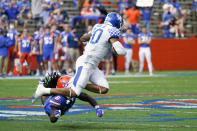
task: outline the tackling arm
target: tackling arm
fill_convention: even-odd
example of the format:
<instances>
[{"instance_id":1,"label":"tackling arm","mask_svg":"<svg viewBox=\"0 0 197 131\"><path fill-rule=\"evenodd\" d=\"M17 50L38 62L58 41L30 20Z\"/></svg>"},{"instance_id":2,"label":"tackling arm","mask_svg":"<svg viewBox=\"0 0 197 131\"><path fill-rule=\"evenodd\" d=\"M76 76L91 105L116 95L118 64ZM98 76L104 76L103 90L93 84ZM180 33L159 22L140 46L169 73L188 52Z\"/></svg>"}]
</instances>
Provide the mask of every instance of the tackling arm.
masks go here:
<instances>
[{"instance_id":1,"label":"tackling arm","mask_svg":"<svg viewBox=\"0 0 197 131\"><path fill-rule=\"evenodd\" d=\"M123 39L125 42L125 43L130 45L135 44L135 41L134 40L130 40L130 41L125 37L123 37Z\"/></svg>"}]
</instances>

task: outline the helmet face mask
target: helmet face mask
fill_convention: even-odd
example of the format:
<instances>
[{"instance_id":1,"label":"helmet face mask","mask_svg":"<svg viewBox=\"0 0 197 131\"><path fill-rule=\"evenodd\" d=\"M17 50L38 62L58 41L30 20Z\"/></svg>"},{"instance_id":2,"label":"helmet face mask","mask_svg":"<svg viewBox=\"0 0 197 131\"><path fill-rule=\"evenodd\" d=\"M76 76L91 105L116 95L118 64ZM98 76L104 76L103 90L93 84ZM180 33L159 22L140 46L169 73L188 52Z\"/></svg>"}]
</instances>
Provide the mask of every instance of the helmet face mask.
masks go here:
<instances>
[{"instance_id":1,"label":"helmet face mask","mask_svg":"<svg viewBox=\"0 0 197 131\"><path fill-rule=\"evenodd\" d=\"M123 19L122 18L118 13L112 12L113 13L109 13L106 17L104 23L105 24L110 25L117 28L117 29L121 29L123 25Z\"/></svg>"}]
</instances>

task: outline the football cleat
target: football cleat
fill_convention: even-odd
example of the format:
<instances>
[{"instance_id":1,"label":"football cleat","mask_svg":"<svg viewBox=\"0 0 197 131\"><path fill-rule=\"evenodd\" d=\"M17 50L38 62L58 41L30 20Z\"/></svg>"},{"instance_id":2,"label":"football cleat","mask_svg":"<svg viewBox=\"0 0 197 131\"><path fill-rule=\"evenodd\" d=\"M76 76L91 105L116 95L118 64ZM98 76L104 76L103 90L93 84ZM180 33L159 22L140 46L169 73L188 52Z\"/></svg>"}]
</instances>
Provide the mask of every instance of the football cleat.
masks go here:
<instances>
[{"instance_id":1,"label":"football cleat","mask_svg":"<svg viewBox=\"0 0 197 131\"><path fill-rule=\"evenodd\" d=\"M96 109L96 114L98 117L102 117L104 113L104 112L101 108L97 108L99 109Z\"/></svg>"},{"instance_id":2,"label":"football cleat","mask_svg":"<svg viewBox=\"0 0 197 131\"><path fill-rule=\"evenodd\" d=\"M43 88L44 90L45 86L44 88L43 83L39 81L39 85L38 85L36 90L32 97L32 103L33 103L44 94Z\"/></svg>"}]
</instances>

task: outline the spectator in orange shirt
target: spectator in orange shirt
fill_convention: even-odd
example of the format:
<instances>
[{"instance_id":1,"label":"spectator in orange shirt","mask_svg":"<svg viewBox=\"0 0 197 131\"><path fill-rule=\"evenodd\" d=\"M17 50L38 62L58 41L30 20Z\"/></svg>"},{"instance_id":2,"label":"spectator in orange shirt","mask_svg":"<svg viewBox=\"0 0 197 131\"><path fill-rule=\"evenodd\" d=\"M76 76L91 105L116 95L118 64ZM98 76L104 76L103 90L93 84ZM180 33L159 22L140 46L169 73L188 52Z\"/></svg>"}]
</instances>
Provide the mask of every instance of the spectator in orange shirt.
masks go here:
<instances>
[{"instance_id":1,"label":"spectator in orange shirt","mask_svg":"<svg viewBox=\"0 0 197 131\"><path fill-rule=\"evenodd\" d=\"M131 9L130 7L127 11L126 9L124 16L125 15L124 17L128 19L128 20L131 25L132 32L136 35L139 33L139 30L137 26L139 17L141 16L140 13L139 9L136 9L136 7L132 5L131 4Z\"/></svg>"},{"instance_id":2,"label":"spectator in orange shirt","mask_svg":"<svg viewBox=\"0 0 197 131\"><path fill-rule=\"evenodd\" d=\"M83 7L87 7L88 6L93 7L93 0L85 0L84 4L83 2Z\"/></svg>"}]
</instances>

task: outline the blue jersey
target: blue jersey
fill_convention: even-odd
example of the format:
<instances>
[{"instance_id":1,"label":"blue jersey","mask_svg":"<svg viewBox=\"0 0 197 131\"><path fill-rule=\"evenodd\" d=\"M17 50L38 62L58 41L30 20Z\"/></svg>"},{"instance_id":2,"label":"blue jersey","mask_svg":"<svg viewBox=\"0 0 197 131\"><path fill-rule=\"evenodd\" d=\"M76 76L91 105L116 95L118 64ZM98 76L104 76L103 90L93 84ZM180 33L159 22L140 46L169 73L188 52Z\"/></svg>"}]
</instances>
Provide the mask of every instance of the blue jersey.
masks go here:
<instances>
[{"instance_id":1,"label":"blue jersey","mask_svg":"<svg viewBox=\"0 0 197 131\"><path fill-rule=\"evenodd\" d=\"M56 108L57 110L61 110L61 115L63 115L72 107L75 102L75 99L77 98L69 98L58 95L53 95L55 96L51 96L45 101L44 105L44 109L46 113L50 116L50 114L52 107Z\"/></svg>"},{"instance_id":2,"label":"blue jersey","mask_svg":"<svg viewBox=\"0 0 197 131\"><path fill-rule=\"evenodd\" d=\"M121 37L126 37L128 41L134 40L135 37L134 36L130 34L125 33L121 35L123 36ZM124 47L130 49L132 48L132 45L130 44L126 44L124 40L125 39L122 39Z\"/></svg>"},{"instance_id":3,"label":"blue jersey","mask_svg":"<svg viewBox=\"0 0 197 131\"><path fill-rule=\"evenodd\" d=\"M42 37L43 41L43 51L53 50L54 48L54 42L55 36L52 32L50 33L47 34L46 32Z\"/></svg>"},{"instance_id":4,"label":"blue jersey","mask_svg":"<svg viewBox=\"0 0 197 131\"><path fill-rule=\"evenodd\" d=\"M7 35L7 36L10 40L12 46L16 45L15 44L15 43L16 39L15 41L15 36L19 35L18 34L16 30L10 31L12 30L8 30Z\"/></svg>"},{"instance_id":5,"label":"blue jersey","mask_svg":"<svg viewBox=\"0 0 197 131\"><path fill-rule=\"evenodd\" d=\"M147 32L145 35L142 31L138 36L138 38L142 40L143 41L145 41L152 37L152 33L151 32ZM143 43L139 45L141 46L139 47L146 47L144 48L149 47L150 47L150 44Z\"/></svg>"},{"instance_id":6,"label":"blue jersey","mask_svg":"<svg viewBox=\"0 0 197 131\"><path fill-rule=\"evenodd\" d=\"M60 35L60 36L62 40L61 40L63 48L64 47L65 47L67 43L67 41L68 33L66 32L62 32Z\"/></svg>"},{"instance_id":7,"label":"blue jersey","mask_svg":"<svg viewBox=\"0 0 197 131\"><path fill-rule=\"evenodd\" d=\"M37 30L34 34L34 41L38 42L37 43L38 51L40 51L40 40L42 36L42 33L38 31Z\"/></svg>"},{"instance_id":8,"label":"blue jersey","mask_svg":"<svg viewBox=\"0 0 197 131\"><path fill-rule=\"evenodd\" d=\"M21 36L19 40L19 41L21 44L21 52L28 53L30 53L31 49L31 44L32 38L29 36Z\"/></svg>"}]
</instances>

